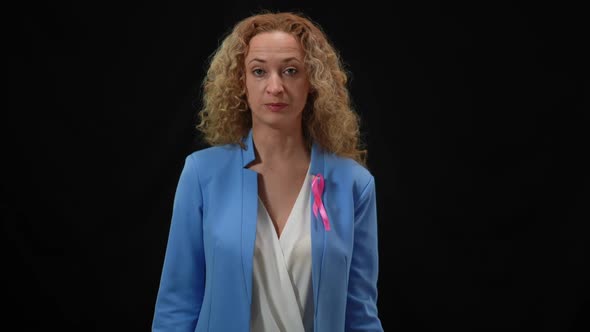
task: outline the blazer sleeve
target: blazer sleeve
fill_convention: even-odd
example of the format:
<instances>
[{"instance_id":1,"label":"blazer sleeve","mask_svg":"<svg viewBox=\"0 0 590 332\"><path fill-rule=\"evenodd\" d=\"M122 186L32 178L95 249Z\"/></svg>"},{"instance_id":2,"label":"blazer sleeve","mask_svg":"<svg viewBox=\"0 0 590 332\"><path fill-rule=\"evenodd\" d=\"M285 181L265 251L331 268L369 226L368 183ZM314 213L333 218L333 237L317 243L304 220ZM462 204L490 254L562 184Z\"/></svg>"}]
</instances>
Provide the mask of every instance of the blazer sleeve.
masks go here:
<instances>
[{"instance_id":1,"label":"blazer sleeve","mask_svg":"<svg viewBox=\"0 0 590 332\"><path fill-rule=\"evenodd\" d=\"M349 279L346 312L346 331L383 331L377 308L378 253L377 216L374 177L371 177L355 205L354 237Z\"/></svg>"},{"instance_id":2,"label":"blazer sleeve","mask_svg":"<svg viewBox=\"0 0 590 332\"><path fill-rule=\"evenodd\" d=\"M200 187L196 162L194 156L187 156L177 186L173 206L173 210L159 288L156 301L152 326L152 331L156 332L165 331L194 331L199 317L204 292L205 280L205 263L202 226L203 206L202 192Z\"/></svg>"}]
</instances>

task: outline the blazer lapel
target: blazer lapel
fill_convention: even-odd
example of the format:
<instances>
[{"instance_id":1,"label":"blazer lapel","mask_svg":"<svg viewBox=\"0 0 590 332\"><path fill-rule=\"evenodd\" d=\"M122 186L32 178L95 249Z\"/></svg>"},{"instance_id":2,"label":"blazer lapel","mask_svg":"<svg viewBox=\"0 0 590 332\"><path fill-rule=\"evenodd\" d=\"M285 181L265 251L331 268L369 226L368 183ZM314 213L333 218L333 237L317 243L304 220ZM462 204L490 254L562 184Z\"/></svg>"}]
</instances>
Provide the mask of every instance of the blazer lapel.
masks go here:
<instances>
[{"instance_id":1,"label":"blazer lapel","mask_svg":"<svg viewBox=\"0 0 590 332\"><path fill-rule=\"evenodd\" d=\"M241 236L242 262L246 291L249 299L252 298L252 263L256 235L258 184L257 173L247 168L247 165L251 163L255 158L252 134L252 129L244 140L245 147L242 151L242 205ZM311 207L311 222L312 280L314 303L314 308L318 309L318 295L320 291L320 285L326 239L327 234L320 216L315 217ZM325 178L324 153L320 147L313 142L311 156L310 174L314 176L321 173ZM309 204L313 207L313 194L311 194ZM325 204L326 195L322 196Z\"/></svg>"},{"instance_id":2,"label":"blazer lapel","mask_svg":"<svg viewBox=\"0 0 590 332\"><path fill-rule=\"evenodd\" d=\"M326 232L320 214L317 218L313 213L313 208L314 194L310 195L311 217L311 234L312 256L312 278L314 301L314 310L317 314L318 302L318 295L320 292L320 284L326 238ZM310 172L312 176L322 174L325 178L324 154L320 147L314 142L312 146ZM325 196L324 194L321 200L324 200Z\"/></svg>"},{"instance_id":3,"label":"blazer lapel","mask_svg":"<svg viewBox=\"0 0 590 332\"><path fill-rule=\"evenodd\" d=\"M252 288L252 262L254 250L256 232L257 212L258 202L257 173L246 167L255 159L255 156L252 135L252 130L250 130L249 135L245 138L244 142L246 146L242 151L242 208L241 233L242 241L241 245L242 259L242 264L246 290L249 300L252 298L251 288Z\"/></svg>"}]
</instances>

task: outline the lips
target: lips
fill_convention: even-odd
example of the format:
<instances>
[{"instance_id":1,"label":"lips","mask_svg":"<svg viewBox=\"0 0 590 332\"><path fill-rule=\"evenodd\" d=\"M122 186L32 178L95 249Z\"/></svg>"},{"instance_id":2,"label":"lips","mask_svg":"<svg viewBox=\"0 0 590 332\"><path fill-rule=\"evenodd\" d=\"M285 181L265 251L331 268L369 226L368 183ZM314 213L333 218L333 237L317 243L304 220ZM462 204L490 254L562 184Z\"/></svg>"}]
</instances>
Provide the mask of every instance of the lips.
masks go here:
<instances>
[{"instance_id":1,"label":"lips","mask_svg":"<svg viewBox=\"0 0 590 332\"><path fill-rule=\"evenodd\" d=\"M265 105L269 110L273 112L277 112L285 108L288 104L282 103L267 103L269 104L265 104Z\"/></svg>"}]
</instances>

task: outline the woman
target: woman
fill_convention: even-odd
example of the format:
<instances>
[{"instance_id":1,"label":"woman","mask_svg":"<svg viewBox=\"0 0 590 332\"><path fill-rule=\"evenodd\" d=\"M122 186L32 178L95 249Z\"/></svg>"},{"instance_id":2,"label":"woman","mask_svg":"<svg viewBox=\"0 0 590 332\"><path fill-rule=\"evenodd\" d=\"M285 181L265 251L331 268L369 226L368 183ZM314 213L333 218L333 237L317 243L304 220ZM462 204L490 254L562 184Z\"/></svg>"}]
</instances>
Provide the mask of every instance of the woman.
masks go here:
<instances>
[{"instance_id":1,"label":"woman","mask_svg":"<svg viewBox=\"0 0 590 332\"><path fill-rule=\"evenodd\" d=\"M290 13L266 13L248 17L237 24L213 56L204 83L204 103L198 127L212 147L195 152L187 157L177 187L169 236L153 321L153 331L382 331L377 309L378 247L376 202L374 178L365 167L365 151L360 148L358 117L351 108L345 73L338 55L319 27L302 15Z\"/></svg>"}]
</instances>

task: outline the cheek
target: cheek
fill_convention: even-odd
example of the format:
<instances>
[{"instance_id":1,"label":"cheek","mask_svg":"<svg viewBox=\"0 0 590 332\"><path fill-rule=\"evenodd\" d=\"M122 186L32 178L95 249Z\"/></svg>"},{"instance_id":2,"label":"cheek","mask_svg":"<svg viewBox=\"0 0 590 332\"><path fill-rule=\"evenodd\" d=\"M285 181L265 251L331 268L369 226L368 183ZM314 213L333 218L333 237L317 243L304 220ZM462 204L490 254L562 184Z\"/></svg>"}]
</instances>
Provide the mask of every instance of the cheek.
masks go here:
<instances>
[{"instance_id":1,"label":"cheek","mask_svg":"<svg viewBox=\"0 0 590 332\"><path fill-rule=\"evenodd\" d=\"M251 96L253 95L247 92L246 95L246 101L249 108L252 109L252 106L255 105L256 105L256 99Z\"/></svg>"},{"instance_id":2,"label":"cheek","mask_svg":"<svg viewBox=\"0 0 590 332\"><path fill-rule=\"evenodd\" d=\"M301 82L300 85L300 90L301 92L306 94L309 93L311 86L310 82L306 79Z\"/></svg>"},{"instance_id":3,"label":"cheek","mask_svg":"<svg viewBox=\"0 0 590 332\"><path fill-rule=\"evenodd\" d=\"M250 102L253 97L254 96L256 95L254 86L253 86L251 82L248 82L248 80L246 80L245 85L245 95L248 102Z\"/></svg>"},{"instance_id":4,"label":"cheek","mask_svg":"<svg viewBox=\"0 0 590 332\"><path fill-rule=\"evenodd\" d=\"M261 82L259 82L252 80L246 80L245 85L246 95L251 95L249 96L255 95L260 93L261 88L263 88Z\"/></svg>"},{"instance_id":5,"label":"cheek","mask_svg":"<svg viewBox=\"0 0 590 332\"><path fill-rule=\"evenodd\" d=\"M300 96L305 97L306 95L307 97L310 92L310 85L306 83L304 83L300 85L297 90Z\"/></svg>"}]
</instances>

